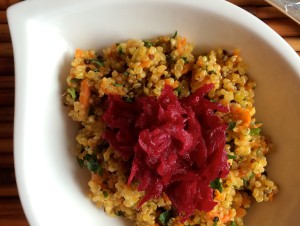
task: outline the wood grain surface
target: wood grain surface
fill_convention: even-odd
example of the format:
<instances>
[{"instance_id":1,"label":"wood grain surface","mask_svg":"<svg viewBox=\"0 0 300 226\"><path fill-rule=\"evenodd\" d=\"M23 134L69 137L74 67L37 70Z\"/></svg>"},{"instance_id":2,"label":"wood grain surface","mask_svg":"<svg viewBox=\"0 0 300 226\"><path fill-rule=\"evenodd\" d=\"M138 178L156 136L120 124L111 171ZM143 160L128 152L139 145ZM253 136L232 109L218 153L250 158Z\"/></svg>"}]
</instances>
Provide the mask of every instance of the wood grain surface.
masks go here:
<instances>
[{"instance_id":1,"label":"wood grain surface","mask_svg":"<svg viewBox=\"0 0 300 226\"><path fill-rule=\"evenodd\" d=\"M13 133L14 101L14 64L12 46L6 15L6 9L11 5L19 2L22 0L0 0L0 226L25 226L29 225L24 214L19 198L14 174L13 151ZM228 0L232 3L251 13L260 19L274 30L286 40L298 54L300 57L300 26L279 11L262 0Z\"/></svg>"}]
</instances>

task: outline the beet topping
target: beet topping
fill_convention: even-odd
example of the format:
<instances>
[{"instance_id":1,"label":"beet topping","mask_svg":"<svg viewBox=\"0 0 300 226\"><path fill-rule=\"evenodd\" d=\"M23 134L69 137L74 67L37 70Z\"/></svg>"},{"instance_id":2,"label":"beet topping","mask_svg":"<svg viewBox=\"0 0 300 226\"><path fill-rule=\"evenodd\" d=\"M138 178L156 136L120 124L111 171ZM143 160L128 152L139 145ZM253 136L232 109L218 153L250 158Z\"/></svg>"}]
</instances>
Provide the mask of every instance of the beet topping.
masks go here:
<instances>
[{"instance_id":1,"label":"beet topping","mask_svg":"<svg viewBox=\"0 0 300 226\"><path fill-rule=\"evenodd\" d=\"M171 86L166 85L159 98L151 97L139 97L132 103L127 103L118 96L108 96L108 107L103 116L107 129L103 136L120 154L124 159L132 162L131 172L128 181L128 185L134 180L139 182L138 190L145 191L145 195L139 203L139 207L145 202L152 198L159 198L163 192L167 195L180 215L185 219L192 215L195 209L210 211L216 204L213 200L213 191L209 183L217 178L224 178L229 172L226 153L224 149L226 136L225 132L227 127L215 113L217 111L228 113L228 109L219 103L212 103L204 96L213 88L213 84L208 84L200 88L190 96L179 100L174 94Z\"/></svg>"}]
</instances>

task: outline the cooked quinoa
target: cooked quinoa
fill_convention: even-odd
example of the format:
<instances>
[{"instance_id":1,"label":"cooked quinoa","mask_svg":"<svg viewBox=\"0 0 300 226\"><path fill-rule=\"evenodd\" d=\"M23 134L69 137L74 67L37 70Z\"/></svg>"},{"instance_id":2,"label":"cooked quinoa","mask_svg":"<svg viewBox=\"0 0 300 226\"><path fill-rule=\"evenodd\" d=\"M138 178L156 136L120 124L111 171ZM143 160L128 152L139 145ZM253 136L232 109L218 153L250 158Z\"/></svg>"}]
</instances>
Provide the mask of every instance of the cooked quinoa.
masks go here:
<instances>
[{"instance_id":1,"label":"cooked quinoa","mask_svg":"<svg viewBox=\"0 0 300 226\"><path fill-rule=\"evenodd\" d=\"M71 64L71 69L67 79L68 88L65 94L65 103L69 109L69 116L75 121L79 122L81 127L76 138L77 142L76 153L77 159L80 165L88 168L91 172L91 178L88 184L90 191L88 196L97 206L103 208L107 214L114 216L121 216L131 219L134 225L144 226L165 225L171 226L188 225L214 226L229 225L244 225L243 220L249 207L253 201L259 202L272 200L278 189L275 183L267 177L265 169L267 164L266 155L269 151L271 144L261 132L262 123L256 121L255 116L254 98L255 82L250 80L247 74L245 63L237 50L230 52L220 49L216 49L198 56L193 53L194 45L175 33L174 35L155 38L150 40L130 40L126 42L116 43L101 51L76 49L74 59ZM225 149L227 153L230 172L226 178L220 180L222 189L214 189L214 200L218 204L209 212L201 212L197 210L187 221L182 222L174 210L171 201L164 193L159 199L152 199L144 204L138 210L137 205L145 193L137 190L137 183L127 184L131 165L122 159L118 153L103 140L102 135L106 128L102 118L104 110L101 106L107 95L114 94L122 96L123 100L130 102L141 96L159 96L166 84L171 85L175 94L179 99L188 96L202 86L209 83L214 84L214 88L209 92L208 97L212 102L219 102L230 109L229 113L217 113L228 125Z\"/></svg>"}]
</instances>

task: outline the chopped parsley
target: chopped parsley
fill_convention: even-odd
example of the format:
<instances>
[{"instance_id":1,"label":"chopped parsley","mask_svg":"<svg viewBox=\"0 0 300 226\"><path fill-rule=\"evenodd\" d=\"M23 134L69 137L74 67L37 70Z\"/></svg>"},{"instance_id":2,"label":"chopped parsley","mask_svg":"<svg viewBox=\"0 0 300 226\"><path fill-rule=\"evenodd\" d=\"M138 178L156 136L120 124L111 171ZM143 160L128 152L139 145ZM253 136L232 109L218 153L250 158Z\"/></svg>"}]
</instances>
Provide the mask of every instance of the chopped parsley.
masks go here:
<instances>
[{"instance_id":1,"label":"chopped parsley","mask_svg":"<svg viewBox=\"0 0 300 226\"><path fill-rule=\"evenodd\" d=\"M76 78L72 78L70 81L73 83L77 83L81 81L81 80Z\"/></svg>"},{"instance_id":2,"label":"chopped parsley","mask_svg":"<svg viewBox=\"0 0 300 226\"><path fill-rule=\"evenodd\" d=\"M80 167L82 168L84 164L84 160L83 160L79 158L77 158L77 161Z\"/></svg>"},{"instance_id":3,"label":"chopped parsley","mask_svg":"<svg viewBox=\"0 0 300 226\"><path fill-rule=\"evenodd\" d=\"M233 130L235 128L236 124L236 122L231 122L233 121L229 122L228 123L228 128L226 129L230 130Z\"/></svg>"},{"instance_id":4,"label":"chopped parsley","mask_svg":"<svg viewBox=\"0 0 300 226\"><path fill-rule=\"evenodd\" d=\"M179 87L175 89L177 91L178 95L180 95L182 91L182 89L180 85Z\"/></svg>"},{"instance_id":5,"label":"chopped parsley","mask_svg":"<svg viewBox=\"0 0 300 226\"><path fill-rule=\"evenodd\" d=\"M72 99L76 100L77 95L76 94L75 88L68 88L67 90L67 94L68 93L71 95Z\"/></svg>"},{"instance_id":6,"label":"chopped parsley","mask_svg":"<svg viewBox=\"0 0 300 226\"><path fill-rule=\"evenodd\" d=\"M104 65L103 61L97 60L95 60L91 61L100 67L103 67Z\"/></svg>"},{"instance_id":7,"label":"chopped parsley","mask_svg":"<svg viewBox=\"0 0 300 226\"><path fill-rule=\"evenodd\" d=\"M85 59L84 62L86 64L92 64L92 63L100 67L103 67L104 65L104 64L103 60L99 59Z\"/></svg>"},{"instance_id":8,"label":"chopped parsley","mask_svg":"<svg viewBox=\"0 0 300 226\"><path fill-rule=\"evenodd\" d=\"M123 86L122 85L122 84L115 83L114 86L119 87Z\"/></svg>"},{"instance_id":9,"label":"chopped parsley","mask_svg":"<svg viewBox=\"0 0 300 226\"><path fill-rule=\"evenodd\" d=\"M235 221L231 221L230 226L236 226L236 225Z\"/></svg>"},{"instance_id":10,"label":"chopped parsley","mask_svg":"<svg viewBox=\"0 0 300 226\"><path fill-rule=\"evenodd\" d=\"M259 135L261 130L260 128L251 128L250 131L250 135Z\"/></svg>"},{"instance_id":11,"label":"chopped parsley","mask_svg":"<svg viewBox=\"0 0 300 226\"><path fill-rule=\"evenodd\" d=\"M126 102L131 103L133 102L133 99L132 98L128 98L127 97Z\"/></svg>"},{"instance_id":12,"label":"chopped parsley","mask_svg":"<svg viewBox=\"0 0 300 226\"><path fill-rule=\"evenodd\" d=\"M126 70L123 74L126 76L130 75L129 74L128 70L127 72Z\"/></svg>"},{"instance_id":13,"label":"chopped parsley","mask_svg":"<svg viewBox=\"0 0 300 226\"><path fill-rule=\"evenodd\" d=\"M154 45L152 44L154 43L152 43L148 41L144 41L144 46L148 48L149 48Z\"/></svg>"},{"instance_id":14,"label":"chopped parsley","mask_svg":"<svg viewBox=\"0 0 300 226\"><path fill-rule=\"evenodd\" d=\"M96 155L94 155L86 154L84 157L85 162L84 162L88 169L90 171L98 174L101 175L103 174L103 169L99 163L97 158Z\"/></svg>"},{"instance_id":15,"label":"chopped parsley","mask_svg":"<svg viewBox=\"0 0 300 226\"><path fill-rule=\"evenodd\" d=\"M177 30L176 30L172 37L174 40L176 38L178 33Z\"/></svg>"},{"instance_id":16,"label":"chopped parsley","mask_svg":"<svg viewBox=\"0 0 300 226\"><path fill-rule=\"evenodd\" d=\"M219 190L219 192L222 192L223 189L222 186L220 179L221 178L217 178L211 182L210 185L211 188Z\"/></svg>"},{"instance_id":17,"label":"chopped parsley","mask_svg":"<svg viewBox=\"0 0 300 226\"><path fill-rule=\"evenodd\" d=\"M238 156L232 155L227 154L228 159L236 159L237 157Z\"/></svg>"},{"instance_id":18,"label":"chopped parsley","mask_svg":"<svg viewBox=\"0 0 300 226\"><path fill-rule=\"evenodd\" d=\"M250 176L247 178L243 178L243 183L245 187L248 187L249 186L249 182L255 175L253 171Z\"/></svg>"},{"instance_id":19,"label":"chopped parsley","mask_svg":"<svg viewBox=\"0 0 300 226\"><path fill-rule=\"evenodd\" d=\"M216 74L216 72L213 68L213 70L209 71L208 72L209 75L214 74Z\"/></svg>"},{"instance_id":20,"label":"chopped parsley","mask_svg":"<svg viewBox=\"0 0 300 226\"><path fill-rule=\"evenodd\" d=\"M107 191L103 191L103 195L105 198L108 197L108 192Z\"/></svg>"},{"instance_id":21,"label":"chopped parsley","mask_svg":"<svg viewBox=\"0 0 300 226\"><path fill-rule=\"evenodd\" d=\"M249 180L250 180L255 176L254 172L252 172L248 179Z\"/></svg>"},{"instance_id":22,"label":"chopped parsley","mask_svg":"<svg viewBox=\"0 0 300 226\"><path fill-rule=\"evenodd\" d=\"M159 218L158 219L158 220L160 224L161 225L166 226L168 222L171 217L171 210L168 210L160 214Z\"/></svg>"},{"instance_id":23,"label":"chopped parsley","mask_svg":"<svg viewBox=\"0 0 300 226\"><path fill-rule=\"evenodd\" d=\"M184 63L188 63L187 57L181 57L184 61Z\"/></svg>"},{"instance_id":24,"label":"chopped parsley","mask_svg":"<svg viewBox=\"0 0 300 226\"><path fill-rule=\"evenodd\" d=\"M134 99L135 98L131 98L129 97L123 96L122 99L123 100L126 102L131 103L133 103Z\"/></svg>"},{"instance_id":25,"label":"chopped parsley","mask_svg":"<svg viewBox=\"0 0 300 226\"><path fill-rule=\"evenodd\" d=\"M116 214L118 216L124 216L124 212L122 211L117 211Z\"/></svg>"},{"instance_id":26,"label":"chopped parsley","mask_svg":"<svg viewBox=\"0 0 300 226\"><path fill-rule=\"evenodd\" d=\"M118 48L118 53L121 54L123 54L123 50L121 46Z\"/></svg>"}]
</instances>

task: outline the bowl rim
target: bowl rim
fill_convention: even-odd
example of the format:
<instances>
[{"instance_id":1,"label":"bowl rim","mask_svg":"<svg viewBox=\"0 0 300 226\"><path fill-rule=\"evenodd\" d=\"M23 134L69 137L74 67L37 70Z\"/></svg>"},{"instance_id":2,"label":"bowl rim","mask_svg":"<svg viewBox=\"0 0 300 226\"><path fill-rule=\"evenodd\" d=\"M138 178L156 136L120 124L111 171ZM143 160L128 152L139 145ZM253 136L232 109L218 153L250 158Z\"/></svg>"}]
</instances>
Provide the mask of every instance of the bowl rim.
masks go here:
<instances>
[{"instance_id":1,"label":"bowl rim","mask_svg":"<svg viewBox=\"0 0 300 226\"><path fill-rule=\"evenodd\" d=\"M22 103L22 95L24 91L19 80L23 73L18 63L22 60L22 46L25 42L19 39L24 31L25 27L24 21L30 17L32 11L36 12L41 9L46 10L47 5L53 5L59 2L61 7L66 7L70 3L80 5L81 0L66 0L62 1L58 0L28 0L30 1L21 2L9 7L7 11L8 23L12 38L15 66L16 88L15 95L14 142L14 154L15 170L17 186L20 197L21 203L24 209L25 214L30 223L35 222L36 216L33 215L31 210L32 204L30 199L27 193L29 189L24 177L22 159L20 154L22 153L23 135L25 131L22 114L20 113L24 107L24 103ZM200 9L205 5L210 4L213 11L219 10L219 8L225 7L231 9L239 17L243 17L246 19L237 21L252 31L257 30L265 31L258 34L260 38L265 40L270 39L269 43L273 49L289 60L289 65L297 73L300 79L300 58L288 43L278 34L260 20L253 15L231 3L223 0L212 0L208 3L203 1L195 0L189 0L185 1L179 0L164 0L164 2L186 5L190 5ZM114 0L108 1L86 0L85 4L89 3L98 4L109 4L114 5L122 2L123 4L136 2L143 3L159 4L162 0ZM218 4L218 8L212 8ZM236 22L237 19L231 19ZM225 14L225 11L221 14Z\"/></svg>"}]
</instances>

